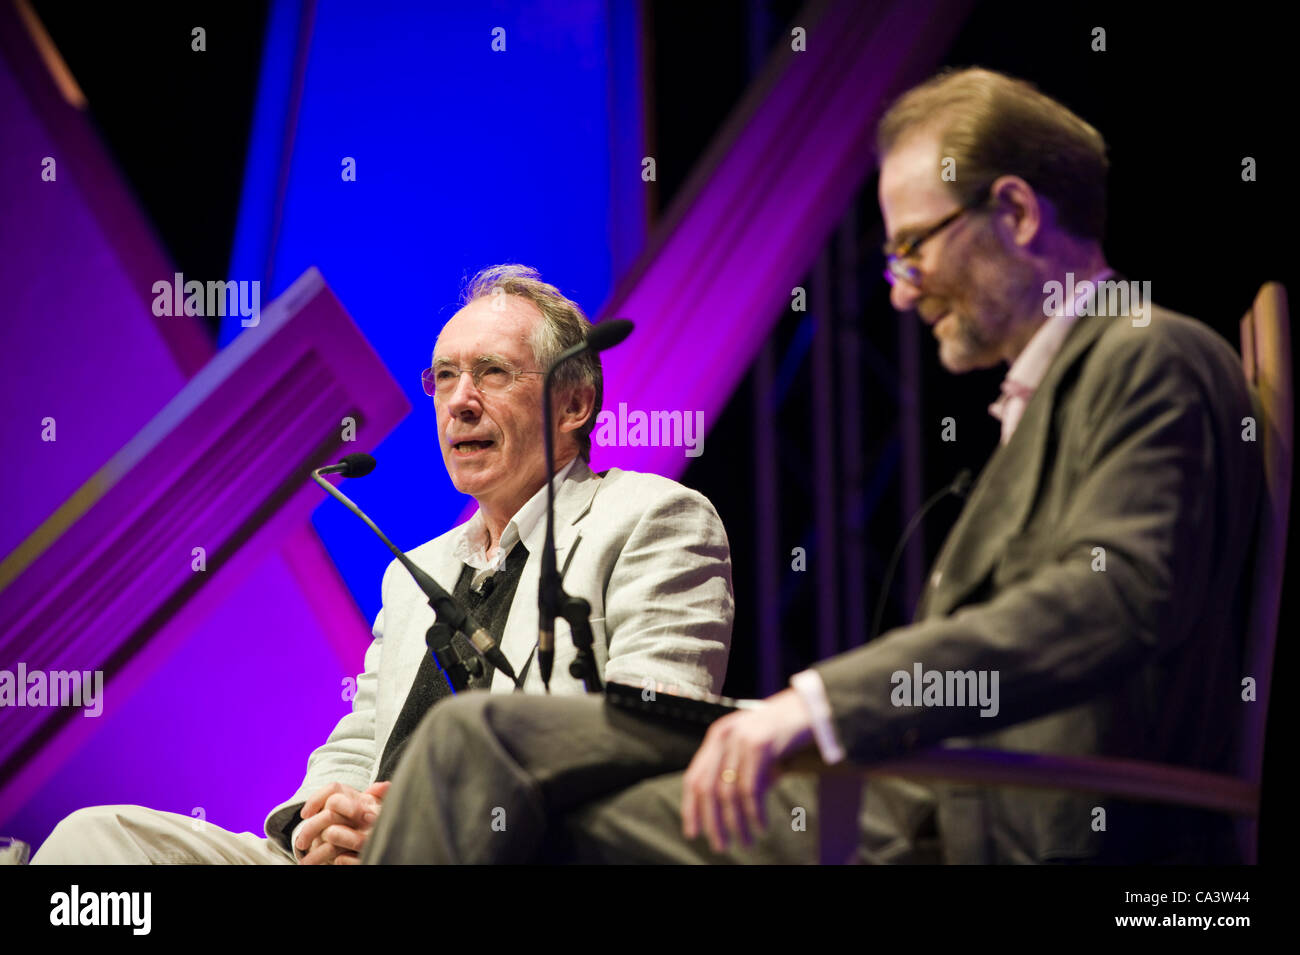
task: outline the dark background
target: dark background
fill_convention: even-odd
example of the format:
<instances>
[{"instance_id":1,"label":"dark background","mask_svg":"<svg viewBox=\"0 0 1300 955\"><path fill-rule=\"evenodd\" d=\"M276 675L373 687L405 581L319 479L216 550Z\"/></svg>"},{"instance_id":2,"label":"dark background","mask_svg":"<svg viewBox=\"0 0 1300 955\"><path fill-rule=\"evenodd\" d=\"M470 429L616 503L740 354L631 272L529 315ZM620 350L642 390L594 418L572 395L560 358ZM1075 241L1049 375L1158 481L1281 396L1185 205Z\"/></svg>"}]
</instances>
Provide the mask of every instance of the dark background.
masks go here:
<instances>
[{"instance_id":1,"label":"dark background","mask_svg":"<svg viewBox=\"0 0 1300 955\"><path fill-rule=\"evenodd\" d=\"M1281 141L1296 111L1285 71L1290 35L1281 16L1258 8L1192 16L1186 6L1135 11L1131 5L976 4L943 64L986 66L1029 80L1098 127L1110 146L1111 167L1107 251L1109 262L1127 277L1150 280L1157 303L1205 321L1236 345L1238 321L1265 280L1278 279L1294 291L1292 172ZM265 3L74 4L39 1L33 4L88 98L93 119L180 270L190 275L227 273L267 11ZM648 132L658 167L657 213L662 215L747 85L761 54L787 37L798 3L658 2L644 5L653 101ZM694 461L682 480L706 493L719 509L731 540L737 603L736 635L726 689L732 695L755 695L756 538L751 446L756 402L748 375L707 437L708 453ZM806 350L807 315L786 314L771 335L782 383L778 407L780 508L778 537L784 548L807 547L810 572L831 548L813 533L811 370ZM891 312L878 249L883 237L872 176L857 198L854 269L865 349L860 371L866 461L872 462L888 448L897 408L883 363L896 353L898 323L916 319ZM841 499L836 506L861 518L868 547L861 587L870 610L877 605L883 567L906 521L896 474L871 503ZM935 422L955 409L983 408L997 395L1001 369L955 377L942 371L929 333L922 335L921 421ZM998 429L992 417L967 414L959 442L941 443L937 426L925 429L923 497L938 489L964 466L978 471L997 443ZM814 575L793 573L784 557L781 600L784 673L795 672L817 657L811 626ZM1261 859L1267 862L1272 802L1286 684L1274 682ZM934 510L913 543L932 559L959 508L952 498ZM1285 597L1275 673L1286 673L1292 603ZM885 608L885 629L909 617L896 582ZM208 55L187 56L190 28L200 21L208 31ZM1258 182L1241 181L1242 157L1257 159ZM1107 31L1107 52L1091 51L1092 28Z\"/></svg>"}]
</instances>

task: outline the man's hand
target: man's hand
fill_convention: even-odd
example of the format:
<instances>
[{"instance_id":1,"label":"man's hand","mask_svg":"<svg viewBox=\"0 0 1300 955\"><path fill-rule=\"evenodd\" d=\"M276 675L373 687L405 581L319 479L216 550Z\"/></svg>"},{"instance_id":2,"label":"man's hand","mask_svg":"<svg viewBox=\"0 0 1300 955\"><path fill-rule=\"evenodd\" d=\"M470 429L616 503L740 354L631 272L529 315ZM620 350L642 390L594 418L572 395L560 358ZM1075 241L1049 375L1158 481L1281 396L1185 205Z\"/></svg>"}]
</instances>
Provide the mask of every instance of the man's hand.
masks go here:
<instances>
[{"instance_id":1,"label":"man's hand","mask_svg":"<svg viewBox=\"0 0 1300 955\"><path fill-rule=\"evenodd\" d=\"M362 793L342 783L332 783L319 790L308 799L300 813L306 822L296 836L296 848L307 853L299 864L359 864L359 857L379 812L381 802L392 782L375 782Z\"/></svg>"},{"instance_id":2,"label":"man's hand","mask_svg":"<svg viewBox=\"0 0 1300 955\"><path fill-rule=\"evenodd\" d=\"M687 840L697 838L702 826L714 851L723 852L734 833L746 847L765 826L764 797L777 774L772 768L779 759L811 742L811 715L795 690L787 689L765 700L762 708L729 714L713 722L683 778L682 831Z\"/></svg>"}]
</instances>

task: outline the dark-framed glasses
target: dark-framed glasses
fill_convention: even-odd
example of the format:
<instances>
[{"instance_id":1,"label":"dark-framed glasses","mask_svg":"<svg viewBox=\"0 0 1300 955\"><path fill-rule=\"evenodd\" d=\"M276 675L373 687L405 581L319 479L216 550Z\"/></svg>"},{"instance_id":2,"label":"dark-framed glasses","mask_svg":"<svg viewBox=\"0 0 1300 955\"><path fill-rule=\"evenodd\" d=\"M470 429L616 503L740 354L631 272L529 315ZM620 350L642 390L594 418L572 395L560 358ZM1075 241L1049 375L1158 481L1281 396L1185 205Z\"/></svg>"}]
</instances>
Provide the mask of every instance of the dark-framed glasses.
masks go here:
<instances>
[{"instance_id":1,"label":"dark-framed glasses","mask_svg":"<svg viewBox=\"0 0 1300 955\"><path fill-rule=\"evenodd\" d=\"M979 197L962 206L913 237L891 248L891 244L887 243L883 246L882 251L886 258L886 268L882 274L892 287L900 280L904 280L914 285L919 285L921 274L920 268L908 260L915 258L921 245L950 225L963 215L985 205L991 197L986 193L981 193Z\"/></svg>"},{"instance_id":2,"label":"dark-framed glasses","mask_svg":"<svg viewBox=\"0 0 1300 955\"><path fill-rule=\"evenodd\" d=\"M455 391L462 375L469 373L477 390L488 396L504 394L512 390L519 378L529 375L543 375L540 371L520 369L503 359L486 358L478 361L471 368L463 369L449 362L438 362L423 371L421 377L425 393L435 398L445 399Z\"/></svg>"}]
</instances>

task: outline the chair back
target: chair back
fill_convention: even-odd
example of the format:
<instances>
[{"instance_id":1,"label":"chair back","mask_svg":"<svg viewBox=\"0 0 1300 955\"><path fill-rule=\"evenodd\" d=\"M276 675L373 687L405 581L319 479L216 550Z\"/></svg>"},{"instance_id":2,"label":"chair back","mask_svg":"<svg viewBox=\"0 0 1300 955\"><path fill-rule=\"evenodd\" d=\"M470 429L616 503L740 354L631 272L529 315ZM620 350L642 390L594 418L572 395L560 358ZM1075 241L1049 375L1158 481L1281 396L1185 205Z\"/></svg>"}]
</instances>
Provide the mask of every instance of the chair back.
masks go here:
<instances>
[{"instance_id":1,"label":"chair back","mask_svg":"<svg viewBox=\"0 0 1300 955\"><path fill-rule=\"evenodd\" d=\"M1240 322L1243 369L1254 393L1260 417L1256 431L1262 450L1266 487L1259 514L1245 647L1245 673L1256 680L1256 702L1247 708L1240 743L1239 774L1257 785L1261 782L1264 743L1286 554L1293 455L1293 395L1289 317L1285 287L1275 281L1263 284L1252 305ZM1243 819L1242 843L1249 862L1257 861L1256 821Z\"/></svg>"}]
</instances>

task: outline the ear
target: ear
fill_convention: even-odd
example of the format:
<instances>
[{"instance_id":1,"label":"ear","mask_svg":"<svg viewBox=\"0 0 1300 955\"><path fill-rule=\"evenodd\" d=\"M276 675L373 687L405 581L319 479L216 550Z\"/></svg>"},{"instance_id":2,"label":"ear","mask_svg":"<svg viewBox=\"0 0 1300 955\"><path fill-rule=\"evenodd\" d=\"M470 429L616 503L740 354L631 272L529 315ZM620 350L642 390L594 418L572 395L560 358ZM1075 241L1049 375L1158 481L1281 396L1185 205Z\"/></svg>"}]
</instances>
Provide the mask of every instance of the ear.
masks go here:
<instances>
[{"instance_id":1,"label":"ear","mask_svg":"<svg viewBox=\"0 0 1300 955\"><path fill-rule=\"evenodd\" d=\"M591 385L576 385L557 397L556 417L558 432L562 434L576 432L582 428L594 412L595 388Z\"/></svg>"},{"instance_id":2,"label":"ear","mask_svg":"<svg viewBox=\"0 0 1300 955\"><path fill-rule=\"evenodd\" d=\"M1045 202L1023 178L1017 176L1008 175L997 178L990 189L996 204L993 215L999 230L1014 246L1027 247L1039 234L1044 225Z\"/></svg>"}]
</instances>

